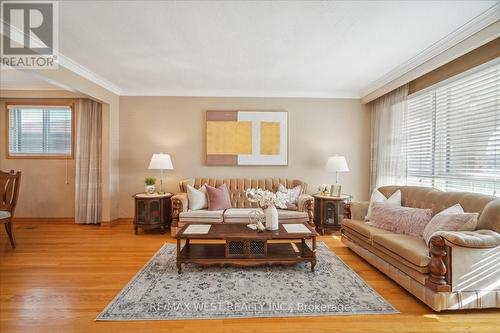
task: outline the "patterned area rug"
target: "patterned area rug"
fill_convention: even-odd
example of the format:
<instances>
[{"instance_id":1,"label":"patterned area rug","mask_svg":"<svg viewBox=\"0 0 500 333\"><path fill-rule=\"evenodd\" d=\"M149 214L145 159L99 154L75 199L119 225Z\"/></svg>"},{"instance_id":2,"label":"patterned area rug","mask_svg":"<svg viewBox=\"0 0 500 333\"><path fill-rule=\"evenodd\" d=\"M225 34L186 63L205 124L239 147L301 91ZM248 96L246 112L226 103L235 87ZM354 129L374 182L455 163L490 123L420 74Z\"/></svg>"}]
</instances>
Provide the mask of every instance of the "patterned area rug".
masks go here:
<instances>
[{"instance_id":1,"label":"patterned area rug","mask_svg":"<svg viewBox=\"0 0 500 333\"><path fill-rule=\"evenodd\" d=\"M95 320L162 320L185 319L209 319L253 317L322 316L366 314L384 314L399 313L394 308L370 287L323 243L318 243L317 262L315 272L311 272L309 264L262 266L244 268L232 266L213 266L183 265L183 273L178 275L175 261L175 245L165 244L113 300Z\"/></svg>"}]
</instances>

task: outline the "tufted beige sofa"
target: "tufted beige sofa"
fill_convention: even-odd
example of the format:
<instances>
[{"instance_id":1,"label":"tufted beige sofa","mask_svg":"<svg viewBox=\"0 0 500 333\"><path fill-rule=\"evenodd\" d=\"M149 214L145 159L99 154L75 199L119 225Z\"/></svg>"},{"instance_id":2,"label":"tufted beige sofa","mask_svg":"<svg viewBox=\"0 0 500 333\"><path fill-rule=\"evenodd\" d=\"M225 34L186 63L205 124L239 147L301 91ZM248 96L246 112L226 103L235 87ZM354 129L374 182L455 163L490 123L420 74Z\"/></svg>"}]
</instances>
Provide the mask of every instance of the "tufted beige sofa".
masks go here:
<instances>
[{"instance_id":1,"label":"tufted beige sofa","mask_svg":"<svg viewBox=\"0 0 500 333\"><path fill-rule=\"evenodd\" d=\"M302 187L302 192L299 197L297 211L278 209L278 218L280 223L285 222L305 222L313 225L313 196L306 194L307 184L299 180L271 178L261 179L242 179L191 178L184 180L179 183L180 193L175 194L172 198L172 220L171 233L174 237L180 228L187 223L249 223L248 215L251 210L260 209L256 203L252 203L248 201L245 194L245 190L249 188L260 188L273 191L281 184L288 188L292 188L299 185ZM205 184L213 186L218 186L222 184L226 184L229 190L232 208L230 209L215 211L210 211L205 209L192 211L188 209L189 205L186 187L188 184L198 189Z\"/></svg>"},{"instance_id":2,"label":"tufted beige sofa","mask_svg":"<svg viewBox=\"0 0 500 333\"><path fill-rule=\"evenodd\" d=\"M428 247L422 239L411 236L398 234L366 225L364 220L368 207L368 202L351 204L351 219L345 219L341 230L342 240L348 247L391 278L430 307L436 311L479 308L500 308L500 199L496 197L472 193L456 192L443 192L432 188L403 186L386 186L378 189L387 197L401 189L403 206L419 208L429 208L437 213L457 203L461 204L466 212L476 212L480 214L476 231L462 232L440 232L433 236Z\"/></svg>"}]
</instances>

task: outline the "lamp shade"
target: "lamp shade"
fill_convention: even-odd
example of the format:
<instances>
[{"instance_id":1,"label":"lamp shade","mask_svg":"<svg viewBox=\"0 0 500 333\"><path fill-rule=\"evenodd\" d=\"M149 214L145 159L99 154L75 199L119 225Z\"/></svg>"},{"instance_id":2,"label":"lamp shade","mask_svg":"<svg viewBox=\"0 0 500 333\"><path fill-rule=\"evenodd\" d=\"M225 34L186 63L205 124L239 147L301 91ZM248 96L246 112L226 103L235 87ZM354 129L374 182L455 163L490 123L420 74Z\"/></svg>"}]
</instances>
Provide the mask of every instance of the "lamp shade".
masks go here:
<instances>
[{"instance_id":1,"label":"lamp shade","mask_svg":"<svg viewBox=\"0 0 500 333\"><path fill-rule=\"evenodd\" d=\"M328 158L325 169L329 172L348 172L349 170L346 160L344 156L339 156L335 155Z\"/></svg>"},{"instance_id":2,"label":"lamp shade","mask_svg":"<svg viewBox=\"0 0 500 333\"><path fill-rule=\"evenodd\" d=\"M150 169L163 170L169 170L173 169L173 167L171 159L169 154L165 154L161 153L159 154L153 154L148 168Z\"/></svg>"}]
</instances>

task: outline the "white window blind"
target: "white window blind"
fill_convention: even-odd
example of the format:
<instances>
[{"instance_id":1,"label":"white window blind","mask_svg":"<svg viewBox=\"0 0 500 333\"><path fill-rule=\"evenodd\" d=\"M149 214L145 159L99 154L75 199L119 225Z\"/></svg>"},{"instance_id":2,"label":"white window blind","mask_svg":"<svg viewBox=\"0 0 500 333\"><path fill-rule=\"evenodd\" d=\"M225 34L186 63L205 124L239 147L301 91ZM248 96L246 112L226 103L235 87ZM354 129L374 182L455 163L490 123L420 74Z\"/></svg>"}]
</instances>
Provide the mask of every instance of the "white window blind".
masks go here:
<instances>
[{"instance_id":1,"label":"white window blind","mask_svg":"<svg viewBox=\"0 0 500 333\"><path fill-rule=\"evenodd\" d=\"M19 106L9 105L8 111L9 113L9 154L13 156L70 156L72 153L72 111L70 107L66 106Z\"/></svg>"},{"instance_id":2,"label":"white window blind","mask_svg":"<svg viewBox=\"0 0 500 333\"><path fill-rule=\"evenodd\" d=\"M408 185L418 185L429 186L448 191L469 191L500 196L500 63L496 61L447 81L424 92L409 97L407 111L407 168L408 172L407 181Z\"/></svg>"}]
</instances>

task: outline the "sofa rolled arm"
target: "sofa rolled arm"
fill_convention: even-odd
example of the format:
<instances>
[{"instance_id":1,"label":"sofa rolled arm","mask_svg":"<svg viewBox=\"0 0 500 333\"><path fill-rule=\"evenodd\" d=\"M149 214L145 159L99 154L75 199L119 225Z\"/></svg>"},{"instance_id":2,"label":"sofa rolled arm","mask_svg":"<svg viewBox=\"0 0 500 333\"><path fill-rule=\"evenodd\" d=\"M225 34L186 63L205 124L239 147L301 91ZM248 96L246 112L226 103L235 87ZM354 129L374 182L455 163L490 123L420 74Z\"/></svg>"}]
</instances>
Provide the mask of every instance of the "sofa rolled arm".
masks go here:
<instances>
[{"instance_id":1,"label":"sofa rolled arm","mask_svg":"<svg viewBox=\"0 0 500 333\"><path fill-rule=\"evenodd\" d=\"M178 193L171 197L172 207L172 222L176 225L178 224L176 224L179 220L179 214L182 212L186 212L188 209L188 198L187 193Z\"/></svg>"},{"instance_id":2,"label":"sofa rolled arm","mask_svg":"<svg viewBox=\"0 0 500 333\"><path fill-rule=\"evenodd\" d=\"M305 212L307 212L308 216L308 221L309 225L314 226L313 218L314 200L313 196L312 196L308 194L301 194L298 199L298 211Z\"/></svg>"},{"instance_id":3,"label":"sofa rolled arm","mask_svg":"<svg viewBox=\"0 0 500 333\"><path fill-rule=\"evenodd\" d=\"M500 246L500 233L491 230L487 230L464 231L440 231L434 234L435 236L439 236L444 239L446 245L450 247L454 247L479 248L483 249L488 248L494 248Z\"/></svg>"},{"instance_id":4,"label":"sofa rolled arm","mask_svg":"<svg viewBox=\"0 0 500 333\"><path fill-rule=\"evenodd\" d=\"M361 202L351 202L350 206L351 212L351 219L356 220L364 221L368 211L369 203L368 201L365 201Z\"/></svg>"}]
</instances>

